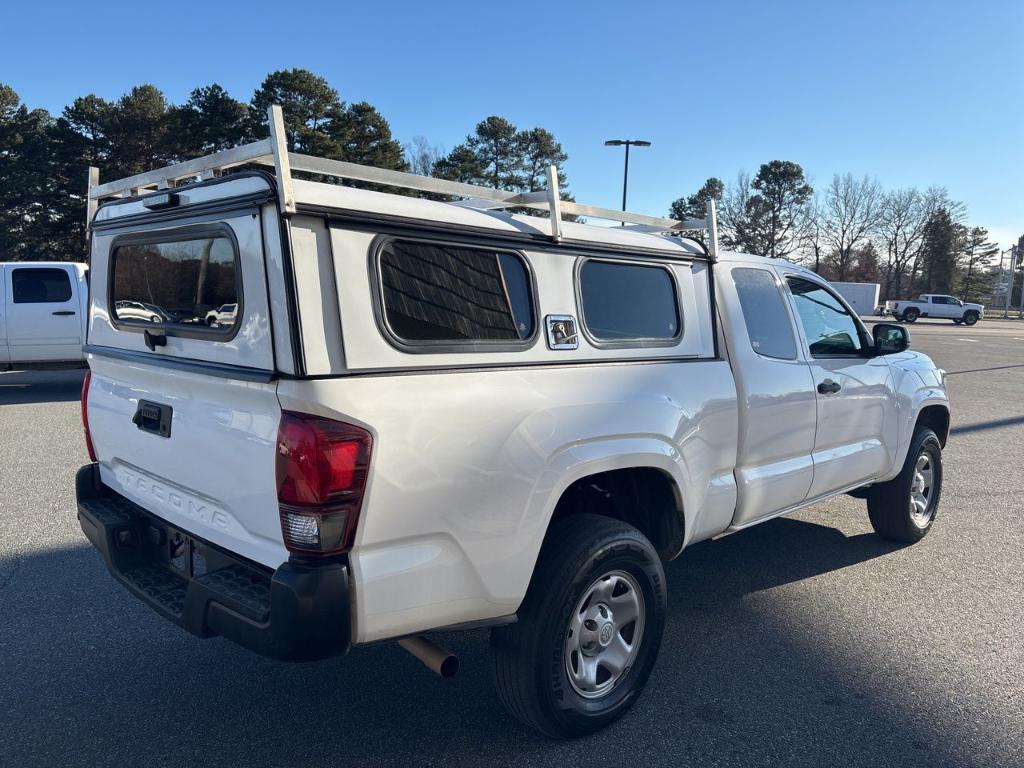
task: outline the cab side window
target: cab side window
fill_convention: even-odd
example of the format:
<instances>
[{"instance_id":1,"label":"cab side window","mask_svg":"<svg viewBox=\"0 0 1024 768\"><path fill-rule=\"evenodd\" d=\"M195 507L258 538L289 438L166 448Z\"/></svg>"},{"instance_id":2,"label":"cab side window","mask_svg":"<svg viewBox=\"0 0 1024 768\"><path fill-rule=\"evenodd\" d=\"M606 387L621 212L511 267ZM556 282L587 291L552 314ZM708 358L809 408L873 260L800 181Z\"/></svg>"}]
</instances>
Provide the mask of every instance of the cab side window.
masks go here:
<instances>
[{"instance_id":1,"label":"cab side window","mask_svg":"<svg viewBox=\"0 0 1024 768\"><path fill-rule=\"evenodd\" d=\"M58 268L15 268L12 274L12 283L13 303L62 303L70 300L72 293L69 275L66 270Z\"/></svg>"},{"instance_id":2,"label":"cab side window","mask_svg":"<svg viewBox=\"0 0 1024 768\"><path fill-rule=\"evenodd\" d=\"M796 277L788 277L787 282L812 355L816 357L835 356L858 356L863 348L858 324L838 299L829 291L816 283Z\"/></svg>"},{"instance_id":3,"label":"cab side window","mask_svg":"<svg viewBox=\"0 0 1024 768\"><path fill-rule=\"evenodd\" d=\"M732 274L752 349L763 356L779 359L796 360L796 344L783 296L772 273L762 268L733 268Z\"/></svg>"}]
</instances>

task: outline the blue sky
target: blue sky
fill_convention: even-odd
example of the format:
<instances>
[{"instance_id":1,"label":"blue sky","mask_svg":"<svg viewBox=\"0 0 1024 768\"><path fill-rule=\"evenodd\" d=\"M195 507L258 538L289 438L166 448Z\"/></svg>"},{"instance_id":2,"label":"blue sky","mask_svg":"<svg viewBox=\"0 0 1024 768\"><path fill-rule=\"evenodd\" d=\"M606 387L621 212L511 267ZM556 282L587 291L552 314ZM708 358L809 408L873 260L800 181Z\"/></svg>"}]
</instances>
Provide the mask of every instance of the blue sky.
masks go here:
<instances>
[{"instance_id":1,"label":"blue sky","mask_svg":"<svg viewBox=\"0 0 1024 768\"><path fill-rule=\"evenodd\" d=\"M553 131L571 157L567 169L572 191L581 202L618 207L621 193L621 151L602 146L607 137L639 137L654 144L631 155L629 209L662 215L673 198L693 192L711 174L728 180L771 159L796 160L821 187L837 172L874 175L887 187L942 185L968 205L971 223L988 227L1004 247L1024 231L1024 2L1017 0L850 2L769 2L558 3L338 2L328 3L176 2L20 3L6 5L4 45L0 49L0 80L13 86L27 103L57 112L76 96L92 92L111 100L142 81L158 85L172 101L184 101L192 88L215 81L246 102L267 71L302 66L325 76L346 100L368 100L379 108L403 142L419 134L450 149L485 115L501 114L521 127L543 126Z\"/></svg>"}]
</instances>

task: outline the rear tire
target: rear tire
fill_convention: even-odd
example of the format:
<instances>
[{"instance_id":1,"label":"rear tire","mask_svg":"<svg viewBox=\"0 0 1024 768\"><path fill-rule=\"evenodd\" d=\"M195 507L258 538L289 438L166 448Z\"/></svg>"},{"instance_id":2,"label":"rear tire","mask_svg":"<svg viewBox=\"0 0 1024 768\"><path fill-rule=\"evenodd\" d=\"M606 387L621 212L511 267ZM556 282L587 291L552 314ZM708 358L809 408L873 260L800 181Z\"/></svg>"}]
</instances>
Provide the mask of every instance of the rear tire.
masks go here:
<instances>
[{"instance_id":1,"label":"rear tire","mask_svg":"<svg viewBox=\"0 0 1024 768\"><path fill-rule=\"evenodd\" d=\"M515 718L549 736L559 738L582 736L600 730L624 715L636 700L649 678L660 646L667 605L664 573L656 550L641 532L626 523L593 514L577 514L554 521L543 544L527 595L518 612L518 623L493 629L494 679L500 700Z\"/></svg>"},{"instance_id":2,"label":"rear tire","mask_svg":"<svg viewBox=\"0 0 1024 768\"><path fill-rule=\"evenodd\" d=\"M869 518L875 531L884 538L896 541L914 543L923 538L932 527L941 495L943 475L941 445L937 436L930 428L919 426L915 431L901 472L893 480L872 486L867 496Z\"/></svg>"},{"instance_id":3,"label":"rear tire","mask_svg":"<svg viewBox=\"0 0 1024 768\"><path fill-rule=\"evenodd\" d=\"M912 308L905 311L903 315L903 319L905 322L912 323L916 322L921 313L916 309Z\"/></svg>"},{"instance_id":4,"label":"rear tire","mask_svg":"<svg viewBox=\"0 0 1024 768\"><path fill-rule=\"evenodd\" d=\"M973 311L970 311L964 314L963 319L964 324L971 326L977 323L979 318L978 313Z\"/></svg>"}]
</instances>

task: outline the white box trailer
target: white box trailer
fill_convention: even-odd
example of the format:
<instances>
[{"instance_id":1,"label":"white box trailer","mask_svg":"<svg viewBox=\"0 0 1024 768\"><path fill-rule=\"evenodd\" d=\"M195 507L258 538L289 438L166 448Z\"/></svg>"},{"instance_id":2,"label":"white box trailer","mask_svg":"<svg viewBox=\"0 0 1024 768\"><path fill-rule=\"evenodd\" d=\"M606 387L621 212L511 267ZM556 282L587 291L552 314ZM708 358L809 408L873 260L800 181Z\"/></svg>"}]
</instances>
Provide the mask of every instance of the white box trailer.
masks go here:
<instances>
[{"instance_id":1,"label":"white box trailer","mask_svg":"<svg viewBox=\"0 0 1024 768\"><path fill-rule=\"evenodd\" d=\"M880 285L876 283L836 282L831 282L832 285L855 311L861 316L869 316L875 314L876 310L879 305Z\"/></svg>"}]
</instances>

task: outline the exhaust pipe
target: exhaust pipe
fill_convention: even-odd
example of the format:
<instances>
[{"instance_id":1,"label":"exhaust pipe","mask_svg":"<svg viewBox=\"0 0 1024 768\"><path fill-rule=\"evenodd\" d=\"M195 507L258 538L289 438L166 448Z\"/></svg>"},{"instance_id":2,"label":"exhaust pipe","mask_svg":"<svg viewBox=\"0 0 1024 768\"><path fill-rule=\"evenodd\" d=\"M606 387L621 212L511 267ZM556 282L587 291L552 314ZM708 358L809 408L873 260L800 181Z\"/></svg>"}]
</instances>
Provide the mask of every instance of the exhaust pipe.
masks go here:
<instances>
[{"instance_id":1,"label":"exhaust pipe","mask_svg":"<svg viewBox=\"0 0 1024 768\"><path fill-rule=\"evenodd\" d=\"M424 665L443 678L450 678L455 676L459 668L459 661L457 656L422 636L404 638L398 641L399 645L408 652L420 660Z\"/></svg>"}]
</instances>

